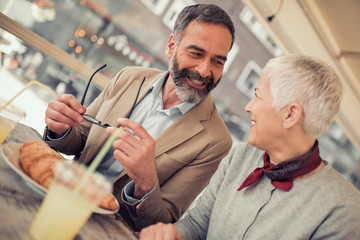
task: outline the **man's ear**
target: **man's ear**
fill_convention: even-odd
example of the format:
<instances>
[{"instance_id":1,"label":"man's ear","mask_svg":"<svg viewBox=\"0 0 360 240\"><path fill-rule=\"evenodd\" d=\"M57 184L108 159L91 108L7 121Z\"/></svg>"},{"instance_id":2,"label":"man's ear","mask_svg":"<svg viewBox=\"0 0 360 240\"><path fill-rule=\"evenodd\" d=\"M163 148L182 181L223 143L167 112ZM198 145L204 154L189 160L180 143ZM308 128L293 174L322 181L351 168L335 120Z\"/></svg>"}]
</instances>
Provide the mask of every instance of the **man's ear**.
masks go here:
<instances>
[{"instance_id":1,"label":"man's ear","mask_svg":"<svg viewBox=\"0 0 360 240\"><path fill-rule=\"evenodd\" d=\"M282 109L283 124L281 125L285 128L289 128L293 127L300 122L303 116L303 111L302 106L298 103L291 103Z\"/></svg>"},{"instance_id":2,"label":"man's ear","mask_svg":"<svg viewBox=\"0 0 360 240\"><path fill-rule=\"evenodd\" d=\"M168 40L166 50L166 55L169 60L172 56L174 52L175 48L176 42L174 34L171 34Z\"/></svg>"}]
</instances>

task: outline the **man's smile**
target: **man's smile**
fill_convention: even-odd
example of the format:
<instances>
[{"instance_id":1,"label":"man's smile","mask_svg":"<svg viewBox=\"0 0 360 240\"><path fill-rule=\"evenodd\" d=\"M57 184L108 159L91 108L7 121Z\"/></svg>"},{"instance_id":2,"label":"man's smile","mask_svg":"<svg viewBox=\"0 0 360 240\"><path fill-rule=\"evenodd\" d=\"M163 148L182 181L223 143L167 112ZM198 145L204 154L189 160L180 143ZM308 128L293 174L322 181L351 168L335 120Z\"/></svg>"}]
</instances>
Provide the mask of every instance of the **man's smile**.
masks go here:
<instances>
[{"instance_id":1,"label":"man's smile","mask_svg":"<svg viewBox=\"0 0 360 240\"><path fill-rule=\"evenodd\" d=\"M192 78L188 75L186 78L188 83L193 87L198 89L202 89L206 87L207 84L200 80L199 80Z\"/></svg>"}]
</instances>

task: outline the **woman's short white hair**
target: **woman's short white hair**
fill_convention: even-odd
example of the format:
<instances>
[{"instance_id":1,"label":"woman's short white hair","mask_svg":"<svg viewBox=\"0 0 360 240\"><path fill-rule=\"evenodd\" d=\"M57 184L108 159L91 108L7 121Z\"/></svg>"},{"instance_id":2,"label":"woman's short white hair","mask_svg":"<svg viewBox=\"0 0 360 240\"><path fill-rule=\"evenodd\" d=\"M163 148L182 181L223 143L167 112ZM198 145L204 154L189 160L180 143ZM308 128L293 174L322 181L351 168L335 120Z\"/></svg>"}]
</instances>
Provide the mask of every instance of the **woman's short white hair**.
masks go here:
<instances>
[{"instance_id":1,"label":"woman's short white hair","mask_svg":"<svg viewBox=\"0 0 360 240\"><path fill-rule=\"evenodd\" d=\"M271 93L274 99L273 107L278 111L282 108L290 103L295 102L299 103L303 107L304 123L304 130L306 134L316 138L326 132L333 121L335 116L339 111L342 94L342 85L338 76L334 70L327 64L320 60L307 56L290 54L271 59L266 65L262 71L269 77L270 89Z\"/></svg>"}]
</instances>

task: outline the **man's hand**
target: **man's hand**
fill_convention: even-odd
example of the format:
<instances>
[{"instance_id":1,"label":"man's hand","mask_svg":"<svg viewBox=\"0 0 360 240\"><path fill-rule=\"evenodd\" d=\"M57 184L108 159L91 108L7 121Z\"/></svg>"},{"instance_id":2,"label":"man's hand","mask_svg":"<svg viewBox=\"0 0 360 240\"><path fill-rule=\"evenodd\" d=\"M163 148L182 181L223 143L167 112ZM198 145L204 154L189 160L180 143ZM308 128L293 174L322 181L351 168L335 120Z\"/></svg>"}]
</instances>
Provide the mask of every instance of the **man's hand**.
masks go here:
<instances>
[{"instance_id":1,"label":"man's hand","mask_svg":"<svg viewBox=\"0 0 360 240\"><path fill-rule=\"evenodd\" d=\"M114 156L123 166L129 177L135 181L135 188L133 197L140 198L153 189L157 181L157 174L155 158L155 142L152 138L140 124L127 119L119 119L117 123L126 129L113 143L114 150ZM107 128L107 133L113 133L117 128ZM135 136L128 130L129 128L135 135Z\"/></svg>"},{"instance_id":2,"label":"man's hand","mask_svg":"<svg viewBox=\"0 0 360 240\"><path fill-rule=\"evenodd\" d=\"M140 234L140 240L182 240L181 236L174 225L170 224L158 223L159 224L149 226L149 227L143 229Z\"/></svg>"},{"instance_id":3,"label":"man's hand","mask_svg":"<svg viewBox=\"0 0 360 240\"><path fill-rule=\"evenodd\" d=\"M70 126L74 127L78 127L83 120L81 114L85 113L86 109L85 107L81 105L79 101L72 95L68 94L62 94L57 96L54 100L49 103L45 113L45 120L46 124L50 130L58 135L62 135L64 133L68 130Z\"/></svg>"}]
</instances>

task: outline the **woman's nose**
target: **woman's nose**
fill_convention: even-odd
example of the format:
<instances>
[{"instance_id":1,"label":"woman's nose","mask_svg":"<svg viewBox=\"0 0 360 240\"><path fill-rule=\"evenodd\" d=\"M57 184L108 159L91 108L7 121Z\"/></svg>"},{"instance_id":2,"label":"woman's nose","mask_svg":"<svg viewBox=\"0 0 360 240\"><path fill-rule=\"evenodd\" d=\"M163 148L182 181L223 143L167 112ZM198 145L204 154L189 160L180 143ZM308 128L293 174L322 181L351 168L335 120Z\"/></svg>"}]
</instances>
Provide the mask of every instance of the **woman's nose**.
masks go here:
<instances>
[{"instance_id":1,"label":"woman's nose","mask_svg":"<svg viewBox=\"0 0 360 240\"><path fill-rule=\"evenodd\" d=\"M247 104L244 109L245 109L246 112L251 112L251 108L253 99L253 97Z\"/></svg>"}]
</instances>

